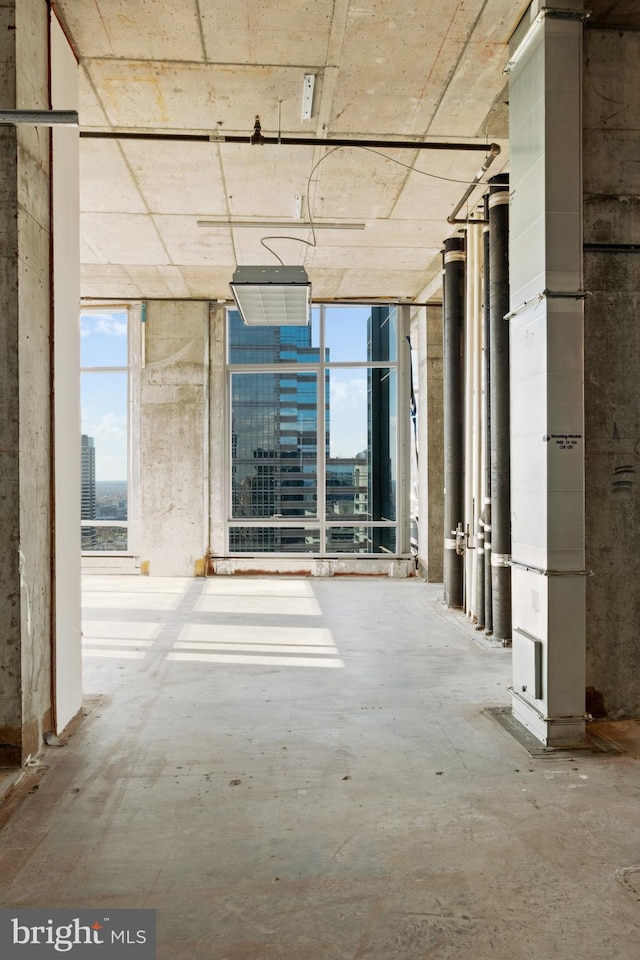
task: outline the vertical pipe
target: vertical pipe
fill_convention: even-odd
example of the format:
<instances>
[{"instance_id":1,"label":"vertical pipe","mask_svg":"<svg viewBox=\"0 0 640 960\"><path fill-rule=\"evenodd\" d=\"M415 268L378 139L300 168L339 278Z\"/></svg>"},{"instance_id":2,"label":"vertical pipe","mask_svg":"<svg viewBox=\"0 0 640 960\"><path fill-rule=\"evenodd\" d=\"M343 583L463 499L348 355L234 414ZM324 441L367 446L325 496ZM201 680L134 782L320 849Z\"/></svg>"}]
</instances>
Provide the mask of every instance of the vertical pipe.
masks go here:
<instances>
[{"instance_id":1,"label":"vertical pipe","mask_svg":"<svg viewBox=\"0 0 640 960\"><path fill-rule=\"evenodd\" d=\"M474 341L475 309L474 298L475 290L473 281L476 258L474 230L468 224L466 231L465 309L464 318L464 414L463 421L464 443L464 502L463 523L466 545L464 557L464 606L467 616L471 618L474 612L475 600L474 564L475 552L471 547L474 534L473 516L474 512L473 492L474 450L473 441L474 357L473 351Z\"/></svg>"},{"instance_id":2,"label":"vertical pipe","mask_svg":"<svg viewBox=\"0 0 640 960\"><path fill-rule=\"evenodd\" d=\"M509 327L504 318L509 311L508 236L509 193L508 175L502 174L489 180L490 279L491 449L492 547L493 635L505 644L511 641L511 570L508 564L511 550L510 513L510 407L509 384Z\"/></svg>"},{"instance_id":3,"label":"vertical pipe","mask_svg":"<svg viewBox=\"0 0 640 960\"><path fill-rule=\"evenodd\" d=\"M464 238L456 237L445 240L444 259L443 375L444 427L444 568L443 572L444 588L444 600L448 607L462 608L463 604L463 583L464 557L457 552L455 531L463 524L463 481L464 341L465 247Z\"/></svg>"},{"instance_id":4,"label":"vertical pipe","mask_svg":"<svg viewBox=\"0 0 640 960\"><path fill-rule=\"evenodd\" d=\"M482 438L481 434L482 390L482 353L481 349L482 331L481 275L482 261L481 225L470 223L469 230L473 238L474 255L472 279L474 292L473 299L474 320L473 318L473 501L472 529L475 537L474 564L474 603L473 608L474 620L478 621L480 600L478 591L479 583L478 565L480 561L480 542L479 538L482 503Z\"/></svg>"},{"instance_id":5,"label":"vertical pipe","mask_svg":"<svg viewBox=\"0 0 640 960\"><path fill-rule=\"evenodd\" d=\"M476 388L474 408L474 417L476 436L475 501L476 543L476 621L478 631L485 627L485 579L484 518L483 513L486 494L486 474L485 405L484 401L485 381L483 344L484 330L483 297L484 243L484 233L479 224L473 228L477 231L476 238L477 268L476 273L477 296L476 309L477 313L474 362Z\"/></svg>"},{"instance_id":6,"label":"vertical pipe","mask_svg":"<svg viewBox=\"0 0 640 960\"><path fill-rule=\"evenodd\" d=\"M482 527L484 535L484 606L483 625L488 635L493 633L492 597L492 573L491 560L492 556L491 527L491 419L490 382L490 244L488 204L489 197L487 194L484 198L484 218L487 222L483 229L483 266L484 288L483 313L483 349L484 401L483 436L485 477L484 482L484 498L482 518Z\"/></svg>"}]
</instances>

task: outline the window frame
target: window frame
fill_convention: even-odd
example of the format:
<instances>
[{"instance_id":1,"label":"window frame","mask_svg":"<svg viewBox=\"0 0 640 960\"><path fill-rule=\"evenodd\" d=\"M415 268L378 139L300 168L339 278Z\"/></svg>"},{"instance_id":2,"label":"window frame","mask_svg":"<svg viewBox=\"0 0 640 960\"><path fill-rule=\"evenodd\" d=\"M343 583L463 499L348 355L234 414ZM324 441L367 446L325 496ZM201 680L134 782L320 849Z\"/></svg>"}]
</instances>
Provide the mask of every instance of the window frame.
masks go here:
<instances>
[{"instance_id":1,"label":"window frame","mask_svg":"<svg viewBox=\"0 0 640 960\"><path fill-rule=\"evenodd\" d=\"M126 436L127 470L127 520L80 520L81 529L89 527L127 529L127 548L123 550L81 550L82 561L94 558L128 559L137 555L139 532L139 464L134 452L133 438L139 434L140 380L140 370L143 365L143 354L142 307L141 303L92 301L81 305L79 324L83 315L107 311L125 313L127 321L126 350L127 365L101 365L85 366L80 363L79 373L81 384L83 374L99 375L112 373L124 373L126 377L126 393L125 406L127 415Z\"/></svg>"},{"instance_id":2,"label":"window frame","mask_svg":"<svg viewBox=\"0 0 640 960\"><path fill-rule=\"evenodd\" d=\"M325 312L327 307L354 307L353 303L313 303L312 308L319 311L319 358L317 362L233 363L229 361L229 314L233 307L226 308L224 330L225 390L225 450L224 533L225 555L231 558L246 559L250 557L341 559L403 558L410 556L407 481L409 465L408 423L410 415L409 379L407 375L409 311L404 305L375 303L358 303L363 307L388 306L397 310L396 327L395 360L326 361ZM317 377L317 515L298 519L294 517L245 519L232 516L232 379L235 374L264 373L284 375L314 371ZM396 421L394 450L396 470L395 520L373 520L341 516L333 520L327 519L327 473L326 436L327 372L333 369L389 369L395 371L395 399ZM237 552L230 549L230 529L239 528L296 528L320 531L320 548L315 552ZM369 529L383 528L395 530L395 551L382 550L375 552L327 551L327 531L333 528Z\"/></svg>"}]
</instances>

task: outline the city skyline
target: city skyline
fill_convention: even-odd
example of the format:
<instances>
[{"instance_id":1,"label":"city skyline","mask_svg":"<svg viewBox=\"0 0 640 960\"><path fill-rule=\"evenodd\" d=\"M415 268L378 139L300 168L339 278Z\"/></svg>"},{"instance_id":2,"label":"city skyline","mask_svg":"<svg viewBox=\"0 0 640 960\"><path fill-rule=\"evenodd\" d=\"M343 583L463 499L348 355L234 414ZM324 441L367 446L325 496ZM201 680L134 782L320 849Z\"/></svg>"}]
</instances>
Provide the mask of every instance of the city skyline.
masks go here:
<instances>
[{"instance_id":1,"label":"city skyline","mask_svg":"<svg viewBox=\"0 0 640 960\"><path fill-rule=\"evenodd\" d=\"M103 526L99 521L126 521L128 517L128 485L127 480L97 481L95 468L97 448L94 437L82 433L81 443L81 548L84 553L99 551L121 551L127 549L128 537L127 528L122 526ZM99 525L90 524L86 521L97 521Z\"/></svg>"},{"instance_id":2,"label":"city skyline","mask_svg":"<svg viewBox=\"0 0 640 960\"><path fill-rule=\"evenodd\" d=\"M116 310L83 310L80 317L81 351L81 426L83 434L93 437L96 443L96 478L101 481L126 481L128 477L127 449L128 443L127 411L128 397L128 313L126 309ZM121 368L116 371L103 368Z\"/></svg>"}]
</instances>

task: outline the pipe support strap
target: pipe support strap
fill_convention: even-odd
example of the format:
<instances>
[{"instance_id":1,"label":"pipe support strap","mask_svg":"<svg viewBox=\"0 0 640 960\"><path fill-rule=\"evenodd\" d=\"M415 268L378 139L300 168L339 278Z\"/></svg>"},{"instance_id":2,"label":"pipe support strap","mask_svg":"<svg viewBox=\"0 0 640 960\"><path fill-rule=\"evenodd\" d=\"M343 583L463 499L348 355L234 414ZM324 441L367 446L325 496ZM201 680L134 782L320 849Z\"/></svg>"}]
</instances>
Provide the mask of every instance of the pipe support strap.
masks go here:
<instances>
[{"instance_id":1,"label":"pipe support strap","mask_svg":"<svg viewBox=\"0 0 640 960\"><path fill-rule=\"evenodd\" d=\"M542 568L528 564L522 563L509 558L506 565L527 571L536 573L542 576L566 576L571 577L590 576L594 573L585 569L577 570L564 570L558 569Z\"/></svg>"},{"instance_id":2,"label":"pipe support strap","mask_svg":"<svg viewBox=\"0 0 640 960\"><path fill-rule=\"evenodd\" d=\"M488 204L490 209L499 205L507 204L508 205L510 201L510 195L507 187L505 190L491 194L490 193Z\"/></svg>"},{"instance_id":3,"label":"pipe support strap","mask_svg":"<svg viewBox=\"0 0 640 960\"><path fill-rule=\"evenodd\" d=\"M491 564L492 567L509 567L511 564L511 560L509 555L504 554L500 554L492 551L492 555Z\"/></svg>"}]
</instances>

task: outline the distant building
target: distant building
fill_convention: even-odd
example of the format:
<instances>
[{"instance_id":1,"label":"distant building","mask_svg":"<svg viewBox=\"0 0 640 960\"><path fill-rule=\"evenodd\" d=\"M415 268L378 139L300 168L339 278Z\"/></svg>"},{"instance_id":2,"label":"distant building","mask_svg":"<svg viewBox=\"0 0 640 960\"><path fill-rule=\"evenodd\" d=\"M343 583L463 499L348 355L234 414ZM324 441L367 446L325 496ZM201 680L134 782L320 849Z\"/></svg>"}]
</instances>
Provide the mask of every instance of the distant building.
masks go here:
<instances>
[{"instance_id":1,"label":"distant building","mask_svg":"<svg viewBox=\"0 0 640 960\"><path fill-rule=\"evenodd\" d=\"M317 512L317 374L308 371L280 372L276 369L268 372L244 372L233 376L232 471L232 514L237 519L259 519L315 517ZM231 363L295 364L319 362L319 349L312 346L311 327L280 327L246 328L236 310L229 313L229 354ZM241 551L295 552L304 549L307 541L304 530L264 527L238 528L230 531L230 549Z\"/></svg>"},{"instance_id":2,"label":"distant building","mask_svg":"<svg viewBox=\"0 0 640 960\"><path fill-rule=\"evenodd\" d=\"M83 521L96 519L96 492L95 469L95 453L94 438L87 435L82 435L81 440L81 517ZM96 548L96 528L82 526L82 550L91 550Z\"/></svg>"}]
</instances>

